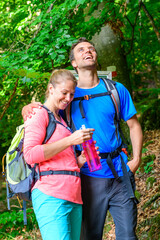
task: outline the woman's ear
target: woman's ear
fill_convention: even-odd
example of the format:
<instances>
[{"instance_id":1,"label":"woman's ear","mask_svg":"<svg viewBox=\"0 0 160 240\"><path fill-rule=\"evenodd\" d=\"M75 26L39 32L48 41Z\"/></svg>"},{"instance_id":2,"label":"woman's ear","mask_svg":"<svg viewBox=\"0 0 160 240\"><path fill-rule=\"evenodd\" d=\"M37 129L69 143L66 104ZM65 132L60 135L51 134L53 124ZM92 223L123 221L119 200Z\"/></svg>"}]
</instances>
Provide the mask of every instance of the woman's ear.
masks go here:
<instances>
[{"instance_id":1,"label":"woman's ear","mask_svg":"<svg viewBox=\"0 0 160 240\"><path fill-rule=\"evenodd\" d=\"M52 84L49 84L48 89L50 94L53 94L54 90L54 88Z\"/></svg>"}]
</instances>

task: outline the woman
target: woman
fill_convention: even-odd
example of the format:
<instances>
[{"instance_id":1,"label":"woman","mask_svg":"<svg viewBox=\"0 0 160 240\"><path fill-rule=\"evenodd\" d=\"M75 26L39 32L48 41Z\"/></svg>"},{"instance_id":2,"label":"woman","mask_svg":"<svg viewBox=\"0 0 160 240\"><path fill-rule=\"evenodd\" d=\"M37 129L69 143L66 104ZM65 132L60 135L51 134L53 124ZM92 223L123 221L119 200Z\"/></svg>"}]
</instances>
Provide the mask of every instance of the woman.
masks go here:
<instances>
[{"instance_id":1,"label":"woman","mask_svg":"<svg viewBox=\"0 0 160 240\"><path fill-rule=\"evenodd\" d=\"M59 171L59 174L46 175L39 178L32 189L32 198L33 206L39 226L43 240L78 240L80 236L82 213L81 184L80 179L80 168L86 160L82 153L78 158L75 155L74 146L92 138L92 133L93 129L76 130L78 131L71 133L63 119L59 114L59 110L64 110L73 99L75 89L77 82L74 76L67 70L57 70L52 73L49 83L47 87L45 107L52 111L55 117L62 124L57 124L54 133L46 144L42 144L46 133L46 128L48 124L48 112L43 108L39 109L35 109L35 115L25 121L24 155L26 162L32 166L36 163L38 163L39 172L52 170Z\"/></svg>"}]
</instances>

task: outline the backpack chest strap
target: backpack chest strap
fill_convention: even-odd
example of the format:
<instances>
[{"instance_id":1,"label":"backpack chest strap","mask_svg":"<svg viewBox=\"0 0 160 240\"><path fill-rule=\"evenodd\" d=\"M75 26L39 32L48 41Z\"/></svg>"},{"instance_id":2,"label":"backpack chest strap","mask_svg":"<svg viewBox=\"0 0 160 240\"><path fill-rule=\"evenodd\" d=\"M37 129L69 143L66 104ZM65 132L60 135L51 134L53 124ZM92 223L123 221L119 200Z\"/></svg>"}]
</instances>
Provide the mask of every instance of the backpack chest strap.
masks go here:
<instances>
[{"instance_id":1,"label":"backpack chest strap","mask_svg":"<svg viewBox=\"0 0 160 240\"><path fill-rule=\"evenodd\" d=\"M79 100L79 106L82 118L85 118L85 113L84 112L83 105L82 101L85 100L89 100L93 98L100 97L104 96L111 95L111 92L109 91L101 93L94 94L86 95L85 95L81 97L74 98L73 101L75 101Z\"/></svg>"},{"instance_id":2,"label":"backpack chest strap","mask_svg":"<svg viewBox=\"0 0 160 240\"><path fill-rule=\"evenodd\" d=\"M74 98L73 101L82 100L80 101L84 100L88 100L93 98L98 97L109 95L111 95L111 93L109 90L108 92L104 92L95 94L86 95L79 97Z\"/></svg>"}]
</instances>

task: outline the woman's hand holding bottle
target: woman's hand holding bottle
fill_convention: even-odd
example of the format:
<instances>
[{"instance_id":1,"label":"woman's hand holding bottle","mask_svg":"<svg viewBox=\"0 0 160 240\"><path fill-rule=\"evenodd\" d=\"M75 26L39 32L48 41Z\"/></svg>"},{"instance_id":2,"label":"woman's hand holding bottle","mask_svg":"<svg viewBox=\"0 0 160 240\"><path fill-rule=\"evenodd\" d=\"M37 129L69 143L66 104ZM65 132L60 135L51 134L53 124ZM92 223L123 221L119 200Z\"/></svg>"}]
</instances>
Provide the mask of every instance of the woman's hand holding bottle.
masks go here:
<instances>
[{"instance_id":1,"label":"woman's hand holding bottle","mask_svg":"<svg viewBox=\"0 0 160 240\"><path fill-rule=\"evenodd\" d=\"M70 136L72 145L77 145L82 144L83 148L83 151L82 151L80 156L78 156L78 165L80 169L84 164L87 161L90 171L96 171L102 168L100 160L100 157L98 156L99 152L97 152L98 148L99 147L95 147L96 140L94 142L92 137L94 129L92 128L85 128L85 126L82 126L82 129L76 131L71 135Z\"/></svg>"},{"instance_id":2,"label":"woman's hand holding bottle","mask_svg":"<svg viewBox=\"0 0 160 240\"><path fill-rule=\"evenodd\" d=\"M69 136L71 143L71 145L77 145L81 144L86 141L92 139L92 137L94 129L92 128L88 128L86 129L81 129L76 131Z\"/></svg>"}]
</instances>

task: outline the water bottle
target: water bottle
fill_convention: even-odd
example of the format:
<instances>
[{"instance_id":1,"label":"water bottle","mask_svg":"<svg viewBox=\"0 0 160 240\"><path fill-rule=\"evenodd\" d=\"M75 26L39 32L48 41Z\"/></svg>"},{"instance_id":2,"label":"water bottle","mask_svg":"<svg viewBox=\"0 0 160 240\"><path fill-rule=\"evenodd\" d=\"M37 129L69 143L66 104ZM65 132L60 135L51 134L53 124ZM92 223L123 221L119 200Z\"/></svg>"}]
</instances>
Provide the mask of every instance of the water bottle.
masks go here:
<instances>
[{"instance_id":1,"label":"water bottle","mask_svg":"<svg viewBox=\"0 0 160 240\"><path fill-rule=\"evenodd\" d=\"M102 167L99 157L95 148L95 145L93 139L89 139L91 140L88 140L82 143L82 145L84 152L87 162L90 172L96 171L102 169ZM81 129L85 129L85 124L84 126L83 124Z\"/></svg>"}]
</instances>

